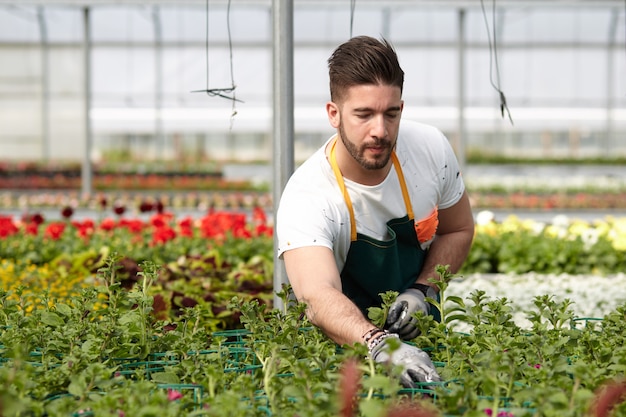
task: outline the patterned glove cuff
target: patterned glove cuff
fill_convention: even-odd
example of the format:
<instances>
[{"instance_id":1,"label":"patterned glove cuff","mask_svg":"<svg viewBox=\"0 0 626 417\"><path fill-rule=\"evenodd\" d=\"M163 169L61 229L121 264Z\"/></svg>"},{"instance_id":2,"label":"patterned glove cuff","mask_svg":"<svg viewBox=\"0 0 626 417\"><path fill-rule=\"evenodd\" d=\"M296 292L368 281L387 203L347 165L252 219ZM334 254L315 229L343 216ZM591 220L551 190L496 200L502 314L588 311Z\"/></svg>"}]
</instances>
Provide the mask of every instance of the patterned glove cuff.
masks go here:
<instances>
[{"instance_id":1,"label":"patterned glove cuff","mask_svg":"<svg viewBox=\"0 0 626 417\"><path fill-rule=\"evenodd\" d=\"M388 338L391 337L399 338L399 336L386 330L376 328L367 332L363 337L364 340L370 354L372 354L375 349Z\"/></svg>"}]
</instances>

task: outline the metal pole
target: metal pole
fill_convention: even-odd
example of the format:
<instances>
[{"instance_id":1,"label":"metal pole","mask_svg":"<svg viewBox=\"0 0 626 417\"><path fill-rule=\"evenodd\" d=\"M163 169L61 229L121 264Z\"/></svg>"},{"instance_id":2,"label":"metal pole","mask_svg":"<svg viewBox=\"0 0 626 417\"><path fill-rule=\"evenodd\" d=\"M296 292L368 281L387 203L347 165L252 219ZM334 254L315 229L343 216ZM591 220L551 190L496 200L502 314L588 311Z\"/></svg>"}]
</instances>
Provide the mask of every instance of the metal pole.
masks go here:
<instances>
[{"instance_id":1,"label":"metal pole","mask_svg":"<svg viewBox=\"0 0 626 417\"><path fill-rule=\"evenodd\" d=\"M612 139L614 127L614 114L615 100L614 96L615 82L614 78L615 72L614 66L615 66L614 57L616 46L616 42L619 14L619 9L614 9L612 12L608 35L606 82L606 109L605 148L605 157L611 155L611 151Z\"/></svg>"},{"instance_id":2,"label":"metal pole","mask_svg":"<svg viewBox=\"0 0 626 417\"><path fill-rule=\"evenodd\" d=\"M50 159L50 88L49 65L48 34L45 16L43 6L37 7L37 16L40 30L41 46L41 107L42 155L42 159L47 163Z\"/></svg>"},{"instance_id":3,"label":"metal pole","mask_svg":"<svg viewBox=\"0 0 626 417\"><path fill-rule=\"evenodd\" d=\"M458 132L457 147L456 152L462 174L465 173L466 163L465 141L466 139L465 98L466 93L465 84L465 9L461 8L458 11L458 45L457 49L458 53Z\"/></svg>"},{"instance_id":4,"label":"metal pole","mask_svg":"<svg viewBox=\"0 0 626 417\"><path fill-rule=\"evenodd\" d=\"M92 175L91 152L93 139L90 115L91 103L91 41L90 34L91 30L90 25L90 11L89 7L83 7L84 32L83 51L84 79L84 119L85 137L84 154L81 172L82 196L89 196L93 193L92 184Z\"/></svg>"},{"instance_id":5,"label":"metal pole","mask_svg":"<svg viewBox=\"0 0 626 417\"><path fill-rule=\"evenodd\" d=\"M156 150L157 158L164 159L165 155L165 145L163 127L162 111L163 105L163 81L162 58L162 49L163 45L162 38L162 24L158 6L154 6L152 13L154 29L155 41L154 39L155 57L155 135L157 151Z\"/></svg>"},{"instance_id":6,"label":"metal pole","mask_svg":"<svg viewBox=\"0 0 626 417\"><path fill-rule=\"evenodd\" d=\"M272 192L273 200L274 221L276 221L277 210L282 191L294 169L294 107L293 84L293 4L292 0L273 0L272 10L273 24L273 188ZM274 240L274 308L283 309L283 301L275 294L282 289L282 285L288 282L287 277L283 264L276 258L277 239L275 235Z\"/></svg>"}]
</instances>

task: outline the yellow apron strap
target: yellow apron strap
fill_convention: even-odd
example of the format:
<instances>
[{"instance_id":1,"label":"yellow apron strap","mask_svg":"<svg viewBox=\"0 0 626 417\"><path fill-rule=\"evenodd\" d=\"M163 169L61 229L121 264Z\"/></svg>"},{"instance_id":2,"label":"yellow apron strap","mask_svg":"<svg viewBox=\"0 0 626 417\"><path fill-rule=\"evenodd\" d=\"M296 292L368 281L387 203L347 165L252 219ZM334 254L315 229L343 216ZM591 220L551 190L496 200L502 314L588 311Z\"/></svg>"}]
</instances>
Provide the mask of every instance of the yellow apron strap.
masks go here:
<instances>
[{"instance_id":1,"label":"yellow apron strap","mask_svg":"<svg viewBox=\"0 0 626 417\"><path fill-rule=\"evenodd\" d=\"M340 189L342 193L348 209L349 210L351 229L351 241L356 241L357 237L356 223L355 219L353 206L341 172L336 161L335 148L337 141L336 136L331 146L330 155L330 162ZM394 150L391 156L399 181L409 220L414 220L414 215L410 199L404 176L398 159Z\"/></svg>"},{"instance_id":2,"label":"yellow apron strap","mask_svg":"<svg viewBox=\"0 0 626 417\"><path fill-rule=\"evenodd\" d=\"M356 224L355 219L354 212L351 200L343 179L343 176L340 170L336 161L335 151L335 147L337 140L336 136L331 146L330 157L330 162L340 189L342 193L350 214L351 234L351 241L356 241L357 237Z\"/></svg>"},{"instance_id":3,"label":"yellow apron strap","mask_svg":"<svg viewBox=\"0 0 626 417\"><path fill-rule=\"evenodd\" d=\"M400 184L408 216L409 220L414 220L414 215L406 183L400 163L394 150L392 153L392 159Z\"/></svg>"}]
</instances>

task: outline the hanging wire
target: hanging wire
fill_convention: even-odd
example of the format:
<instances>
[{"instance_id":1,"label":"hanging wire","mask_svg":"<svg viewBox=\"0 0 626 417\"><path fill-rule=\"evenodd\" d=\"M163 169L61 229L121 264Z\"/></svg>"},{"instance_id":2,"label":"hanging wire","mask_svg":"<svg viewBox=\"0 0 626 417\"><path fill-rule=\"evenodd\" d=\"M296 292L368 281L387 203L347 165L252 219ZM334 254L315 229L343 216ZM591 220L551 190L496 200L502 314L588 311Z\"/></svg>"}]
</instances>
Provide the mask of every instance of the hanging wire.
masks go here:
<instances>
[{"instance_id":1,"label":"hanging wire","mask_svg":"<svg viewBox=\"0 0 626 417\"><path fill-rule=\"evenodd\" d=\"M353 30L354 16L356 4L356 0L351 0L350 5L350 38L354 37L353 36Z\"/></svg>"},{"instance_id":2,"label":"hanging wire","mask_svg":"<svg viewBox=\"0 0 626 417\"><path fill-rule=\"evenodd\" d=\"M490 57L490 64L489 68L490 78L490 82L493 88L499 93L501 114L504 119L505 110L512 125L514 124L507 104L505 95L500 88L500 76L497 52L496 30L495 23L496 0L492 0L492 15L493 45L492 43L486 11L485 12L484 0L481 0L481 6L484 19L487 30L487 36L489 45ZM493 74L493 69L495 65L497 82L494 83Z\"/></svg>"},{"instance_id":3,"label":"hanging wire","mask_svg":"<svg viewBox=\"0 0 626 417\"><path fill-rule=\"evenodd\" d=\"M134 107L134 101L132 88L134 84L133 57L133 53L131 48L125 48L126 68L126 74L129 74L126 78L126 93L125 102L127 106ZM132 32L132 16L126 8L125 18L126 16L125 27L125 31L124 35L125 39L129 39L131 37L130 33Z\"/></svg>"},{"instance_id":4,"label":"hanging wire","mask_svg":"<svg viewBox=\"0 0 626 417\"><path fill-rule=\"evenodd\" d=\"M206 58L206 88L201 90L193 90L192 93L202 92L212 97L217 96L231 100L233 105L233 117L236 113L235 108L235 102L243 102L235 97L235 92L236 87L234 82L233 63L232 42L230 24L230 18L231 0L228 1L227 6L227 27L229 50L231 84L231 86L222 88L209 88L209 77L210 73L209 68L209 0L206 0L205 6L206 24L205 56ZM230 92L233 96L229 96Z\"/></svg>"}]
</instances>

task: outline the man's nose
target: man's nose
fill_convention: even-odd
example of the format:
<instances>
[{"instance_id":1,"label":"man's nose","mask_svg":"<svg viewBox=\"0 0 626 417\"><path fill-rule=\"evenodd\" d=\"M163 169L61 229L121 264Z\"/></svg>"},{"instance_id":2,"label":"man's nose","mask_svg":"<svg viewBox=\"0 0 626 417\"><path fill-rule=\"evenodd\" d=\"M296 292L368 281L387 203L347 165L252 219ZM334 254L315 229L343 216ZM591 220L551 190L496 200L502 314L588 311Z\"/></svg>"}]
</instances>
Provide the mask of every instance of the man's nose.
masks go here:
<instances>
[{"instance_id":1,"label":"man's nose","mask_svg":"<svg viewBox=\"0 0 626 417\"><path fill-rule=\"evenodd\" d=\"M386 138L386 128L385 119L383 115L379 115L372 118L371 133L371 137L382 138Z\"/></svg>"}]
</instances>

